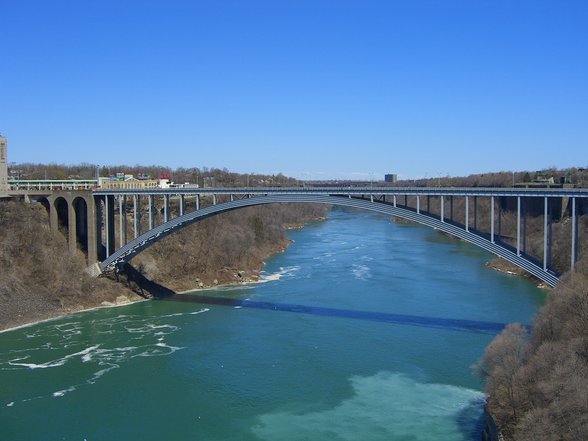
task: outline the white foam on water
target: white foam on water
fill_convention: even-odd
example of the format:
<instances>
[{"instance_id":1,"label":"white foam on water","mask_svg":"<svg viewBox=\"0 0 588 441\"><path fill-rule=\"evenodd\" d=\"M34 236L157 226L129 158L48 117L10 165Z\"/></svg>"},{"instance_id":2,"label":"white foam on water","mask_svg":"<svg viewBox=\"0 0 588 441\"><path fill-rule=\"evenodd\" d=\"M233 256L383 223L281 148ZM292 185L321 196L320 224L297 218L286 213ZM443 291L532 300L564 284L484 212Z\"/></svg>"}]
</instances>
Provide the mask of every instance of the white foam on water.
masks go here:
<instances>
[{"instance_id":1,"label":"white foam on water","mask_svg":"<svg viewBox=\"0 0 588 441\"><path fill-rule=\"evenodd\" d=\"M162 318L172 317L181 316L185 315L187 313L175 313L166 315L159 316Z\"/></svg>"},{"instance_id":2,"label":"white foam on water","mask_svg":"<svg viewBox=\"0 0 588 441\"><path fill-rule=\"evenodd\" d=\"M352 267L352 273L356 279L363 280L365 280L371 277L371 271L369 267L365 265L357 264L353 264Z\"/></svg>"},{"instance_id":3,"label":"white foam on water","mask_svg":"<svg viewBox=\"0 0 588 441\"><path fill-rule=\"evenodd\" d=\"M327 262L332 262L336 261L336 258L331 258L336 254L332 252L325 252L318 256L313 257L313 260L315 260Z\"/></svg>"},{"instance_id":4,"label":"white foam on water","mask_svg":"<svg viewBox=\"0 0 588 441\"><path fill-rule=\"evenodd\" d=\"M266 440L288 439L290 441L321 441L325 440L342 441L368 440L373 441L398 441L403 440L426 441L462 441L466 438L469 429L474 425L483 405L484 395L479 391L446 384L420 383L402 374L386 372L381 372L371 377L352 377L350 381L354 392L353 396L341 402L333 408L305 413L286 411L279 411L258 417L259 424L252 428L253 433L261 439Z\"/></svg>"},{"instance_id":5,"label":"white foam on water","mask_svg":"<svg viewBox=\"0 0 588 441\"><path fill-rule=\"evenodd\" d=\"M184 312L174 313L166 315L157 316L157 318L162 318L175 317L189 315L194 315L209 311L208 307L203 309L198 311L192 312ZM163 333L157 333L154 335L160 335Z\"/></svg>"},{"instance_id":6,"label":"white foam on water","mask_svg":"<svg viewBox=\"0 0 588 441\"><path fill-rule=\"evenodd\" d=\"M258 283L263 283L271 281L276 281L280 279L285 276L289 277L293 277L294 273L300 270L300 266L291 266L287 267L280 267L279 271L275 273L267 275L262 272L261 277Z\"/></svg>"},{"instance_id":7,"label":"white foam on water","mask_svg":"<svg viewBox=\"0 0 588 441\"><path fill-rule=\"evenodd\" d=\"M36 346L24 349L10 350L0 354L0 370L31 370L57 368L70 363L83 363L84 369L79 371L79 375L74 375L70 384L59 384L60 390L43 395L21 399L16 402L25 402L38 399L61 397L82 387L95 384L109 372L120 367L124 363L136 357L166 356L185 348L173 346L165 342L166 337L180 329L179 326L159 322L160 317L137 317L126 315L92 321L91 325L92 331L102 334L119 334L127 332L131 335L126 339L130 342L140 341L140 344L121 347L108 347L108 337L103 337L103 343L87 347L83 336L86 332L86 327L77 322L62 323L45 327L42 333L37 331L27 333L27 341L35 343L35 339L40 339ZM169 316L200 314L211 310L208 307L195 311L175 314ZM10 407L14 405L13 401L4 405ZM53 338L52 343L47 343L47 338ZM55 351L59 351L59 357L54 356ZM64 352L69 354L61 356Z\"/></svg>"},{"instance_id":8,"label":"white foam on water","mask_svg":"<svg viewBox=\"0 0 588 441\"><path fill-rule=\"evenodd\" d=\"M108 367L100 370L94 373L93 375L90 379L86 381L86 383L91 384L93 384L106 373L114 369L119 368L119 365L115 364L99 363L102 365L108 365Z\"/></svg>"},{"instance_id":9,"label":"white foam on water","mask_svg":"<svg viewBox=\"0 0 588 441\"><path fill-rule=\"evenodd\" d=\"M166 324L162 325L158 325L150 323L145 325L138 328L134 328L128 327L124 328L130 333L145 333L158 329L165 329L169 331L169 332L173 332L179 329L177 326L169 325Z\"/></svg>"},{"instance_id":10,"label":"white foam on water","mask_svg":"<svg viewBox=\"0 0 588 441\"><path fill-rule=\"evenodd\" d=\"M8 362L9 365L14 366L18 366L25 367L31 369L41 369L57 367L62 366L70 360L80 355L83 361L84 356L98 348L99 348L99 345L95 345L87 348L81 351L71 354L65 356L61 358L43 363L19 363L19 361L24 359L15 359Z\"/></svg>"},{"instance_id":11,"label":"white foam on water","mask_svg":"<svg viewBox=\"0 0 588 441\"><path fill-rule=\"evenodd\" d=\"M69 388L62 390L54 392L53 392L52 396L55 397L61 397L65 395L66 393L75 391L76 390L76 386L70 386Z\"/></svg>"},{"instance_id":12,"label":"white foam on water","mask_svg":"<svg viewBox=\"0 0 588 441\"><path fill-rule=\"evenodd\" d=\"M159 342L154 345L156 348L149 348L145 351L132 356L135 357L143 357L164 356L169 355L177 351L186 348L184 347L177 347L169 345L164 342Z\"/></svg>"}]
</instances>

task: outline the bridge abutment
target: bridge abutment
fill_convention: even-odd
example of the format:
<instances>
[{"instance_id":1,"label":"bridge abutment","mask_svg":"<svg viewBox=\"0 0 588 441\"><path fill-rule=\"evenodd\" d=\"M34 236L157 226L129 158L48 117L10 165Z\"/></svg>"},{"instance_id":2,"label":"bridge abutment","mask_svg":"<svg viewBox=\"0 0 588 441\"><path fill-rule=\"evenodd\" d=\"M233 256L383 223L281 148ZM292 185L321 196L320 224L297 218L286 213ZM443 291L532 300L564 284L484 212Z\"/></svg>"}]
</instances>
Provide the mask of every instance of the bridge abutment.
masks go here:
<instances>
[{"instance_id":1,"label":"bridge abutment","mask_svg":"<svg viewBox=\"0 0 588 441\"><path fill-rule=\"evenodd\" d=\"M62 191L53 193L46 198L48 202L49 210L49 220L51 231L55 234L60 233L60 224L62 220L59 215L60 205L66 204L66 208L65 213L67 217L65 226L67 229L66 238L68 242L69 251L74 254L79 248L87 255L87 263L91 265L98 262L98 236L97 224L89 220L96 218L96 211L94 202L94 198L91 191Z\"/></svg>"}]
</instances>

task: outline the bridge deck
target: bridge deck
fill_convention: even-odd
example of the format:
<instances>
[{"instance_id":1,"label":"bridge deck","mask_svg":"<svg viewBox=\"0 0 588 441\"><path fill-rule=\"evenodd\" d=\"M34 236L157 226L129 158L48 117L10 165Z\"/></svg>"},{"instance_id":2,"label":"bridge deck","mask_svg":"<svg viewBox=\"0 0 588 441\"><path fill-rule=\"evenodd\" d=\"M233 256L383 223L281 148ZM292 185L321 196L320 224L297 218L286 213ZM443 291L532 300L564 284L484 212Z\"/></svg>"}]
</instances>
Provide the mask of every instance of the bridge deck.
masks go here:
<instances>
[{"instance_id":1,"label":"bridge deck","mask_svg":"<svg viewBox=\"0 0 588 441\"><path fill-rule=\"evenodd\" d=\"M414 196L419 195L442 196L471 196L550 197L576 197L583 198L588 197L588 188L509 188L479 187L473 188L461 187L374 187L367 187L247 187L179 188L140 190L109 190L97 189L92 192L96 195L166 195L199 194L255 195L270 194L306 194L329 195L359 195L363 194L384 195L403 195Z\"/></svg>"}]
</instances>

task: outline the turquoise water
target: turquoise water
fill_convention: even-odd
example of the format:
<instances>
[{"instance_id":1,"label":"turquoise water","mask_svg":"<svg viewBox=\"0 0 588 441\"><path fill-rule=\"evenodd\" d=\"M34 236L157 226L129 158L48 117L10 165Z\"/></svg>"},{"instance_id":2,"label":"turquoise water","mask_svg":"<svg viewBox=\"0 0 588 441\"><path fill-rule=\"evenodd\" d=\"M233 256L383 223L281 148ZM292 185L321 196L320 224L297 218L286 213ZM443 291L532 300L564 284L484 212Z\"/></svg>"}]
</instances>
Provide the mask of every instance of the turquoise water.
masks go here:
<instances>
[{"instance_id":1,"label":"turquoise water","mask_svg":"<svg viewBox=\"0 0 588 441\"><path fill-rule=\"evenodd\" d=\"M0 334L0 440L390 440L478 440L483 386L469 369L504 323L515 321L530 323L545 295L528 281L485 269L484 262L492 256L472 246L446 238L429 229L390 222L386 216L338 209L331 212L328 220L289 233L294 242L287 251L268 260L263 283L185 294L169 300L143 302L119 308L100 309Z\"/></svg>"}]
</instances>

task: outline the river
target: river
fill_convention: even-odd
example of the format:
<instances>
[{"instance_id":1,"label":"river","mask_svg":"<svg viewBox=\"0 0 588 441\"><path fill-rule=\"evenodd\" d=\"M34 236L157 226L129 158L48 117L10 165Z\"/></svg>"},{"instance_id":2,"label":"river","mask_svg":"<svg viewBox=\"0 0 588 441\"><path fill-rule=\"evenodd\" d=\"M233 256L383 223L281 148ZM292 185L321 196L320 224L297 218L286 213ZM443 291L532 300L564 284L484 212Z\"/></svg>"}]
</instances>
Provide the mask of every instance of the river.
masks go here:
<instances>
[{"instance_id":1,"label":"river","mask_svg":"<svg viewBox=\"0 0 588 441\"><path fill-rule=\"evenodd\" d=\"M493 256L469 244L453 240L424 227L395 223L380 214L333 209L328 219L289 233L294 242L285 252L268 259L262 283L187 293L168 300L139 302L128 306L93 310L0 334L0 440L208 440L212 441L271 440L451 441L479 439L483 385L470 368L504 324L515 321L530 324L546 294L527 280L489 270L483 264Z\"/></svg>"}]
</instances>

